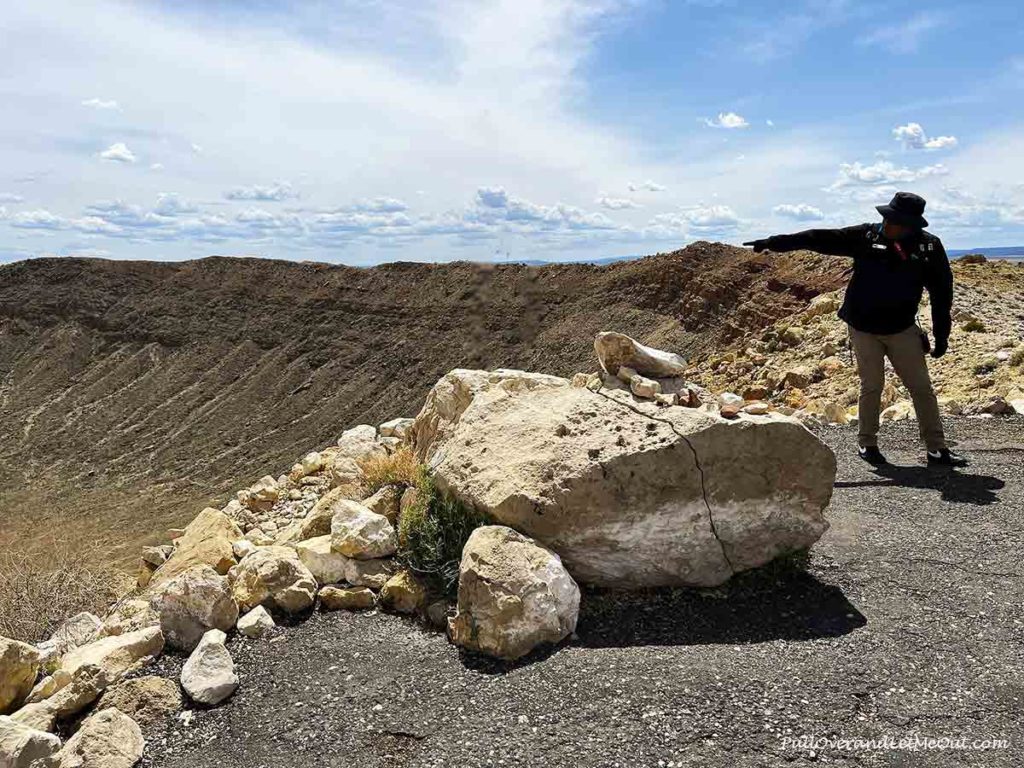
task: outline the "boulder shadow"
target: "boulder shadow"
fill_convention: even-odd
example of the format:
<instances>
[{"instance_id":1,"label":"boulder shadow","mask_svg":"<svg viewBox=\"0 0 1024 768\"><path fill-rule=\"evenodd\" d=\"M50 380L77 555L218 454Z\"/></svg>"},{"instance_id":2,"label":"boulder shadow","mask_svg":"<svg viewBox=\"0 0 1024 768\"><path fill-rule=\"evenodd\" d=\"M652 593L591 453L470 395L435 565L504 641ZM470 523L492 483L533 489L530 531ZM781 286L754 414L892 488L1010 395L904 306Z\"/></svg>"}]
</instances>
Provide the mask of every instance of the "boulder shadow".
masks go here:
<instances>
[{"instance_id":1,"label":"boulder shadow","mask_svg":"<svg viewBox=\"0 0 1024 768\"><path fill-rule=\"evenodd\" d=\"M877 478L865 480L835 482L835 488L882 487L904 487L939 491L943 501L983 506L999 501L995 491L1005 488L1005 482L995 476L965 472L961 469L921 466L888 464L870 468Z\"/></svg>"},{"instance_id":2,"label":"boulder shadow","mask_svg":"<svg viewBox=\"0 0 1024 768\"><path fill-rule=\"evenodd\" d=\"M784 640L806 640L842 636L866 625L867 620L849 601L838 587L822 582L810 572L794 569L782 569L770 564L764 568L740 574L717 589L664 588L632 592L588 589L584 592L574 645L591 648L715 644L748 644Z\"/></svg>"}]
</instances>

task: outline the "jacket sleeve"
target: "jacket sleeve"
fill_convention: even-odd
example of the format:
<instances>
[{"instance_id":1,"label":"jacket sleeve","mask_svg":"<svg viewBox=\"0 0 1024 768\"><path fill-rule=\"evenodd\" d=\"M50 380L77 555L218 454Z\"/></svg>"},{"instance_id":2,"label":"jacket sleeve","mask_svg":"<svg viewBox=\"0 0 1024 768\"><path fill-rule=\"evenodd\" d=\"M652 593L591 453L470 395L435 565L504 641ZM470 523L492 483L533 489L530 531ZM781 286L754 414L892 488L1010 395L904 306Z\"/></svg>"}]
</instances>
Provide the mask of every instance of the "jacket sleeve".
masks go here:
<instances>
[{"instance_id":1,"label":"jacket sleeve","mask_svg":"<svg viewBox=\"0 0 1024 768\"><path fill-rule=\"evenodd\" d=\"M951 315L953 292L953 277L948 258L941 243L936 240L936 247L929 256L926 286L930 296L933 332L937 339L948 340L952 326Z\"/></svg>"},{"instance_id":2,"label":"jacket sleeve","mask_svg":"<svg viewBox=\"0 0 1024 768\"><path fill-rule=\"evenodd\" d=\"M828 255L853 257L864 235L864 226L854 226L837 229L812 229L792 234L778 235L767 238L767 245L770 250L777 252L785 252L797 250L809 250Z\"/></svg>"}]
</instances>

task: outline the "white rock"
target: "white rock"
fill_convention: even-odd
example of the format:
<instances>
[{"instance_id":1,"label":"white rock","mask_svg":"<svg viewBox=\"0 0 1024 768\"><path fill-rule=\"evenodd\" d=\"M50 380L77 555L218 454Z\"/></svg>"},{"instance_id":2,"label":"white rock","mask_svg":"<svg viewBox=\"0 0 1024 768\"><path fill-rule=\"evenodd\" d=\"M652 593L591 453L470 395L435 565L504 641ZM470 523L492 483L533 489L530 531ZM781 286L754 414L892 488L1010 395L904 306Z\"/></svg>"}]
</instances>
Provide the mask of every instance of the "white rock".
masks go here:
<instances>
[{"instance_id":1,"label":"white rock","mask_svg":"<svg viewBox=\"0 0 1024 768\"><path fill-rule=\"evenodd\" d=\"M880 415L880 421L884 423L887 422L893 422L911 419L915 419L916 415L911 401L904 400L896 403L883 410Z\"/></svg>"},{"instance_id":2,"label":"white rock","mask_svg":"<svg viewBox=\"0 0 1024 768\"><path fill-rule=\"evenodd\" d=\"M332 535L324 535L315 537L289 545L294 548L300 559L310 571L320 585L338 583L346 580L346 573L350 559L344 555L332 551Z\"/></svg>"},{"instance_id":3,"label":"white rock","mask_svg":"<svg viewBox=\"0 0 1024 768\"><path fill-rule=\"evenodd\" d=\"M301 459L300 463L303 475L311 475L319 471L323 465L323 461L320 452L310 452Z\"/></svg>"},{"instance_id":4,"label":"white rock","mask_svg":"<svg viewBox=\"0 0 1024 768\"><path fill-rule=\"evenodd\" d=\"M656 395L661 394L661 383L637 374L630 381L630 388L633 394L637 396L649 399L653 399Z\"/></svg>"},{"instance_id":5,"label":"white rock","mask_svg":"<svg viewBox=\"0 0 1024 768\"><path fill-rule=\"evenodd\" d=\"M238 608L232 596L229 580L206 564L191 569L162 584L157 592L151 597L151 606L160 615L161 625L166 642L173 647L188 651L192 650L209 629L214 628L226 631L233 628L238 618Z\"/></svg>"},{"instance_id":6,"label":"white rock","mask_svg":"<svg viewBox=\"0 0 1024 768\"><path fill-rule=\"evenodd\" d=\"M205 634L182 668L181 683L187 694L196 702L208 705L215 705L223 701L237 689L239 681L235 671L233 661L225 645L226 635L219 630L214 629Z\"/></svg>"},{"instance_id":7,"label":"white rock","mask_svg":"<svg viewBox=\"0 0 1024 768\"><path fill-rule=\"evenodd\" d=\"M729 392L723 392L718 397L718 401L721 406L740 406L742 407L745 402L741 396L735 393Z\"/></svg>"},{"instance_id":8,"label":"white rock","mask_svg":"<svg viewBox=\"0 0 1024 768\"><path fill-rule=\"evenodd\" d=\"M628 366L623 365L618 368L615 375L619 380L627 384L631 383L633 379L639 375L636 370Z\"/></svg>"},{"instance_id":9,"label":"white rock","mask_svg":"<svg viewBox=\"0 0 1024 768\"><path fill-rule=\"evenodd\" d=\"M449 632L453 642L463 647L503 659L513 660L521 657L540 645L559 642L575 630L580 602L579 589L557 555L511 529L503 526L485 526L474 530L465 546L460 566L457 613L449 622Z\"/></svg>"},{"instance_id":10,"label":"white rock","mask_svg":"<svg viewBox=\"0 0 1024 768\"><path fill-rule=\"evenodd\" d=\"M413 418L395 418L380 425L379 429L381 437L386 437L405 438L409 429L414 422Z\"/></svg>"},{"instance_id":11,"label":"white rock","mask_svg":"<svg viewBox=\"0 0 1024 768\"><path fill-rule=\"evenodd\" d=\"M268 611L262 606L258 606L239 618L237 625L238 632L246 637L253 638L261 637L266 632L276 626Z\"/></svg>"},{"instance_id":12,"label":"white rock","mask_svg":"<svg viewBox=\"0 0 1024 768\"><path fill-rule=\"evenodd\" d=\"M240 539L232 543L232 550L236 558L240 561L257 550L257 545L246 539Z\"/></svg>"},{"instance_id":13,"label":"white rock","mask_svg":"<svg viewBox=\"0 0 1024 768\"><path fill-rule=\"evenodd\" d=\"M76 733L71 737L54 757L54 768L132 768L142 757L145 743L140 729L133 719L112 707L98 712L87 718Z\"/></svg>"},{"instance_id":14,"label":"white rock","mask_svg":"<svg viewBox=\"0 0 1024 768\"><path fill-rule=\"evenodd\" d=\"M246 612L260 604L290 613L297 613L312 606L318 588L314 576L301 561L293 548L282 546L268 546L258 550L231 569L228 574L234 599L241 611Z\"/></svg>"},{"instance_id":15,"label":"white rock","mask_svg":"<svg viewBox=\"0 0 1024 768\"><path fill-rule=\"evenodd\" d=\"M373 559L390 556L397 551L397 536L393 526L385 516L374 513L358 502L344 501L339 504L331 523L331 550L354 559Z\"/></svg>"},{"instance_id":16,"label":"white rock","mask_svg":"<svg viewBox=\"0 0 1024 768\"><path fill-rule=\"evenodd\" d=\"M399 488L393 485L385 485L370 497L360 502L369 510L385 517L394 525L397 521L399 516L402 492Z\"/></svg>"},{"instance_id":17,"label":"white rock","mask_svg":"<svg viewBox=\"0 0 1024 768\"><path fill-rule=\"evenodd\" d=\"M23 725L6 716L0 715L0 768L45 768L52 764L51 759L61 747L60 739L53 734Z\"/></svg>"},{"instance_id":18,"label":"white rock","mask_svg":"<svg viewBox=\"0 0 1024 768\"><path fill-rule=\"evenodd\" d=\"M266 546L270 545L274 543L274 538L260 528L253 528L245 533L244 539L250 542L257 547Z\"/></svg>"},{"instance_id":19,"label":"white rock","mask_svg":"<svg viewBox=\"0 0 1024 768\"><path fill-rule=\"evenodd\" d=\"M134 670L160 656L164 647L164 636L159 626L145 628L113 636L104 637L71 651L62 658L60 668L73 677L80 667L87 665L94 665L100 669L110 685L127 672Z\"/></svg>"},{"instance_id":20,"label":"white rock","mask_svg":"<svg viewBox=\"0 0 1024 768\"><path fill-rule=\"evenodd\" d=\"M596 335L594 346L602 368L609 373L615 373L623 366L627 366L641 375L656 378L683 376L686 370L686 361L679 355L643 345L626 335L613 332L603 332Z\"/></svg>"},{"instance_id":21,"label":"white rock","mask_svg":"<svg viewBox=\"0 0 1024 768\"><path fill-rule=\"evenodd\" d=\"M355 460L360 460L376 455L386 455L386 450L378 444L376 427L369 425L360 425L343 432L339 439L335 462L339 458L347 458Z\"/></svg>"}]
</instances>

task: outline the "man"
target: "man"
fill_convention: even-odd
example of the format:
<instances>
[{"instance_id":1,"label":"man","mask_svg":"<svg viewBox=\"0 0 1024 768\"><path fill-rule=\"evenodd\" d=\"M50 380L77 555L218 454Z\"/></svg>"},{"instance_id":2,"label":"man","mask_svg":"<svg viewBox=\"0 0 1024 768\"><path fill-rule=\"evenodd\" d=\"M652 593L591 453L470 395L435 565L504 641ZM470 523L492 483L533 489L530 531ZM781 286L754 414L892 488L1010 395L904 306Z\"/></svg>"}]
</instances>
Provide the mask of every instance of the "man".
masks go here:
<instances>
[{"instance_id":1,"label":"man","mask_svg":"<svg viewBox=\"0 0 1024 768\"><path fill-rule=\"evenodd\" d=\"M880 404L884 381L884 360L886 356L911 394L929 465L964 465L964 460L948 451L937 401L930 381L925 354L939 359L946 351L951 328L952 274L941 240L923 229L928 225L923 215L926 203L920 196L899 191L888 205L877 206L883 222L836 229L816 229L747 242L756 251L784 252L805 249L824 254L853 258L853 271L839 315L848 325L851 343L856 356L860 380L859 415L859 454L864 460L876 465L887 463L877 444ZM918 307L924 288L929 291L935 343L932 350L926 334L916 325Z\"/></svg>"}]
</instances>

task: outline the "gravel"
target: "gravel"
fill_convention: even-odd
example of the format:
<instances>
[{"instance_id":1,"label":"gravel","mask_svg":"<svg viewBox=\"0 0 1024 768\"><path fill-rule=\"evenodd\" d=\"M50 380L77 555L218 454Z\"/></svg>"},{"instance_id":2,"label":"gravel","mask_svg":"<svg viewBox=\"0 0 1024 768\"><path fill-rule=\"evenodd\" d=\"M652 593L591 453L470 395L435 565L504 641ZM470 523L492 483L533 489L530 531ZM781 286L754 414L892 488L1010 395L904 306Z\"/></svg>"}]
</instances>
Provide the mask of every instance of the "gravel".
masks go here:
<instances>
[{"instance_id":1,"label":"gravel","mask_svg":"<svg viewBox=\"0 0 1024 768\"><path fill-rule=\"evenodd\" d=\"M839 472L829 518L833 526L814 549L808 565L775 564L714 590L660 590L636 593L586 591L576 638L511 666L463 655L440 634L405 618L377 613L321 613L259 641L235 637L230 646L242 684L233 698L217 709L195 711L149 736L144 765L173 767L438 766L757 766L838 764L854 766L1020 766L1024 760L1024 563L1024 419L960 419L949 425L972 464L956 471L925 467L913 422L885 426L883 447L896 466L877 472L854 456L854 431L833 427L819 433L838 452ZM893 739L911 737L1007 739L1008 748L905 750L784 743L786 737ZM183 660L165 656L157 671L175 676Z\"/></svg>"}]
</instances>

